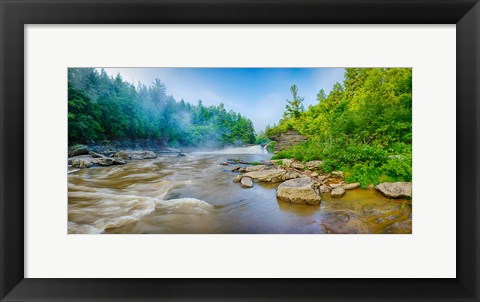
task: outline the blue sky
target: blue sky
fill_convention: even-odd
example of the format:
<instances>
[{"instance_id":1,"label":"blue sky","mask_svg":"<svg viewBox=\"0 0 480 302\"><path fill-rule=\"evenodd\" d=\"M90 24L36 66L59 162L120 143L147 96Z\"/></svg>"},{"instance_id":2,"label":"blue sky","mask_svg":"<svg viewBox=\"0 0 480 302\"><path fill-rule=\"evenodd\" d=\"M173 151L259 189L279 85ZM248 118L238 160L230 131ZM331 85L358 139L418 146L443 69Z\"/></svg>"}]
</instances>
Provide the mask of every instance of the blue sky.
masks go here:
<instances>
[{"instance_id":1,"label":"blue sky","mask_svg":"<svg viewBox=\"0 0 480 302\"><path fill-rule=\"evenodd\" d=\"M224 103L227 110L234 110L251 119L257 132L264 129L266 125L278 122L284 112L287 99L291 99L290 86L295 83L298 87L299 95L305 97L304 104L306 109L310 104L316 104L316 95L321 88L328 93L336 82L343 82L344 68L104 68L109 75L115 76L119 73L123 79L136 85L139 81L149 86L155 78L159 78L167 86L167 94L172 95L178 101L182 99L195 105L200 98L205 105Z\"/></svg>"}]
</instances>

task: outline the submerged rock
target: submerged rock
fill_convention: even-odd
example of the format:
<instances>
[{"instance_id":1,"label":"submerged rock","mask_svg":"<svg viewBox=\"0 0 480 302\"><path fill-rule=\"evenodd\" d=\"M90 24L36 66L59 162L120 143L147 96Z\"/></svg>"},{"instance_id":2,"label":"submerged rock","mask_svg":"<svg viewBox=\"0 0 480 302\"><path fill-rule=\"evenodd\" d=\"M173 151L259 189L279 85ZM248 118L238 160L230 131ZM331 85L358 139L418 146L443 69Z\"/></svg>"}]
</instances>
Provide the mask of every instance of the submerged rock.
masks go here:
<instances>
[{"instance_id":1,"label":"submerged rock","mask_svg":"<svg viewBox=\"0 0 480 302\"><path fill-rule=\"evenodd\" d=\"M268 170L265 170L249 172L243 175L258 181L265 182L280 182L291 179L297 178L301 175L298 173L287 172L286 170L282 169L272 169Z\"/></svg>"},{"instance_id":2,"label":"submerged rock","mask_svg":"<svg viewBox=\"0 0 480 302\"><path fill-rule=\"evenodd\" d=\"M335 198L339 198L344 196L346 192L342 187L338 187L334 188L331 192L331 196Z\"/></svg>"},{"instance_id":3,"label":"submerged rock","mask_svg":"<svg viewBox=\"0 0 480 302\"><path fill-rule=\"evenodd\" d=\"M396 182L394 183L382 183L378 184L375 188L379 191L386 196L390 198L411 198L412 194L412 184L409 182Z\"/></svg>"},{"instance_id":4,"label":"submerged rock","mask_svg":"<svg viewBox=\"0 0 480 302\"><path fill-rule=\"evenodd\" d=\"M298 204L319 205L321 200L320 195L316 193L313 187L314 184L310 178L299 178L295 179L288 180L279 185L277 189L277 197L279 200L286 201L292 203Z\"/></svg>"},{"instance_id":5,"label":"submerged rock","mask_svg":"<svg viewBox=\"0 0 480 302\"><path fill-rule=\"evenodd\" d=\"M252 188L253 186L253 182L251 178L247 177L242 177L240 183L243 188Z\"/></svg>"}]
</instances>

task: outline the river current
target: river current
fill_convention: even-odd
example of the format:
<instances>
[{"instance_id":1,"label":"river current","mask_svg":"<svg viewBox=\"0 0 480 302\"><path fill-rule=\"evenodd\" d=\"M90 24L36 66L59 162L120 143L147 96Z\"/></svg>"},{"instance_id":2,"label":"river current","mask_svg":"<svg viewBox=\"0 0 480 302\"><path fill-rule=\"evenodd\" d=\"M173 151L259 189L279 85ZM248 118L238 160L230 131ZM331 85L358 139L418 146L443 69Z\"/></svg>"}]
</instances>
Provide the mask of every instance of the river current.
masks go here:
<instances>
[{"instance_id":1,"label":"river current","mask_svg":"<svg viewBox=\"0 0 480 302\"><path fill-rule=\"evenodd\" d=\"M229 233L238 234L261 233L265 234L280 233L411 233L411 202L407 200L389 200L375 190L350 190L343 198L333 199L327 194L323 194L320 206L297 205L276 201L276 184L255 183L254 188L246 189L231 181L237 174L231 171L232 167L219 165L231 157L250 162L269 160L271 156L260 146L234 148L205 152L191 152L182 157L175 154L162 154L156 159L130 161L124 165L83 169L68 174L68 234L87 233L182 234Z\"/></svg>"}]
</instances>

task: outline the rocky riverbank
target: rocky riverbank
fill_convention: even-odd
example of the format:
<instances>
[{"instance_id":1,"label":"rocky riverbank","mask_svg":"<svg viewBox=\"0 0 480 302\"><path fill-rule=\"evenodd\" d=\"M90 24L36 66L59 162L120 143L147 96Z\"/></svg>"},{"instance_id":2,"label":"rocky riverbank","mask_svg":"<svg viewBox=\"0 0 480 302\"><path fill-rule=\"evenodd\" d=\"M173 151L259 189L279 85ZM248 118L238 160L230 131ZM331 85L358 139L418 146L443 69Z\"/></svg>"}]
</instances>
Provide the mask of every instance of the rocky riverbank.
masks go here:
<instances>
[{"instance_id":1,"label":"rocky riverbank","mask_svg":"<svg viewBox=\"0 0 480 302\"><path fill-rule=\"evenodd\" d=\"M227 165L235 164L231 171L241 173L233 179L233 182L241 183L242 187L249 188L253 187L253 182L281 183L277 189L277 199L297 204L320 205L322 194L329 194L334 198L340 198L346 195L348 190L352 190L360 187L360 183L346 183L343 171L335 171L328 173L323 173L323 162L318 160L304 163L289 159L275 160L259 163L247 163L240 160L223 162L220 164ZM394 183L381 183L373 187L388 198L411 198L412 191L410 182L396 182ZM236 165L238 163L243 163L245 166Z\"/></svg>"}]
</instances>

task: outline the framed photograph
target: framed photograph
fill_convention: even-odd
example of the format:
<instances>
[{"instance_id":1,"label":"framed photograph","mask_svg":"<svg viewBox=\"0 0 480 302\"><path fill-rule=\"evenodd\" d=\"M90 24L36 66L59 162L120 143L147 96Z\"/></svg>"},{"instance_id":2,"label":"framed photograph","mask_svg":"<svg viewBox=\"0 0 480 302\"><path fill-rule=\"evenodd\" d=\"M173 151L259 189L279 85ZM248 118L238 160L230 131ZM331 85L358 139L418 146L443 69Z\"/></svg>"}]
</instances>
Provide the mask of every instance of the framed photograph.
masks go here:
<instances>
[{"instance_id":1,"label":"framed photograph","mask_svg":"<svg viewBox=\"0 0 480 302\"><path fill-rule=\"evenodd\" d=\"M480 4L476 1L266 1L132 1L128 0L88 1L1 1L1 86L1 301L60 300L218 300L245 301L312 300L479 301L479 177L479 142Z\"/></svg>"}]
</instances>

